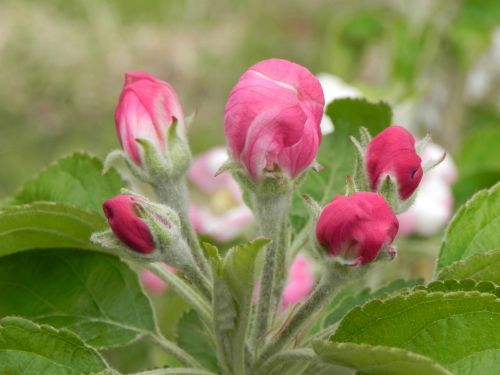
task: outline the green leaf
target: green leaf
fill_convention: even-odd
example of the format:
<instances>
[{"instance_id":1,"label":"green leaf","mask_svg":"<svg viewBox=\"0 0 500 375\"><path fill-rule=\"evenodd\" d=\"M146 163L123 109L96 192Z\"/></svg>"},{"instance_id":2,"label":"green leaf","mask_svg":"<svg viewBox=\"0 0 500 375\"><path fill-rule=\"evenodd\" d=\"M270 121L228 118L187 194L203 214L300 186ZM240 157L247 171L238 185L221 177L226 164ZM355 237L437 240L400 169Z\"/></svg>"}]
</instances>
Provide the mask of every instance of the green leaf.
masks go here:
<instances>
[{"instance_id":1,"label":"green leaf","mask_svg":"<svg viewBox=\"0 0 500 375\"><path fill-rule=\"evenodd\" d=\"M456 160L459 171L459 179L453 188L457 204L463 203L479 190L487 188L491 186L500 180L500 149L497 145L500 134L500 128L492 127L478 129L468 136L457 155Z\"/></svg>"},{"instance_id":2,"label":"green leaf","mask_svg":"<svg viewBox=\"0 0 500 375\"><path fill-rule=\"evenodd\" d=\"M488 190L481 191L476 194L459 210L451 221L448 227L442 243L438 259L437 266L438 271L456 261L462 260L476 254L500 248L500 237L498 234L500 231L500 182Z\"/></svg>"},{"instance_id":3,"label":"green leaf","mask_svg":"<svg viewBox=\"0 0 500 375\"><path fill-rule=\"evenodd\" d=\"M323 323L323 327L326 327L336 323L349 311L356 306L361 305L373 299L383 297L396 291L406 288L410 288L422 283L421 279L406 280L398 279L379 289L375 290L368 288L366 288L360 292L357 292L358 289L353 287L347 287L342 289L332 300L327 308Z\"/></svg>"},{"instance_id":4,"label":"green leaf","mask_svg":"<svg viewBox=\"0 0 500 375\"><path fill-rule=\"evenodd\" d=\"M61 202L82 207L102 214L102 202L120 193L120 189L124 184L118 173L112 168L104 177L101 173L103 166L101 160L84 153L74 153L59 160L42 172L32 180L24 184L9 203L14 205L23 204L39 201L46 201Z\"/></svg>"},{"instance_id":5,"label":"green leaf","mask_svg":"<svg viewBox=\"0 0 500 375\"><path fill-rule=\"evenodd\" d=\"M440 280L434 281L426 285L417 286L413 291L409 291L405 294L410 294L417 290L424 290L428 292L444 292L467 291L477 291L483 293L490 293L500 297L500 287L493 283L488 281L477 281L470 279L458 280L450 279L445 280Z\"/></svg>"},{"instance_id":6,"label":"green leaf","mask_svg":"<svg viewBox=\"0 0 500 375\"><path fill-rule=\"evenodd\" d=\"M150 303L140 285L136 274L124 263L114 256L90 251L49 249L24 252L0 258L0 316L17 315L26 317L40 323L50 324L56 327L69 329L77 334L90 345L100 348L106 348L126 344L148 332L153 332L156 328Z\"/></svg>"},{"instance_id":7,"label":"green leaf","mask_svg":"<svg viewBox=\"0 0 500 375\"><path fill-rule=\"evenodd\" d=\"M251 297L255 284L255 261L259 253L270 241L264 238L259 238L246 244L238 245L230 249L224 259L223 266L224 278L231 292L237 303L241 306L245 304L244 300Z\"/></svg>"},{"instance_id":8,"label":"green leaf","mask_svg":"<svg viewBox=\"0 0 500 375\"><path fill-rule=\"evenodd\" d=\"M58 330L52 327L44 325L38 325L25 319L8 317L0 320L0 373L6 375L10 374L37 375L45 374L56 375L77 375L94 374L108 370L107 365L99 353L87 345L77 335L65 330Z\"/></svg>"},{"instance_id":9,"label":"green leaf","mask_svg":"<svg viewBox=\"0 0 500 375\"><path fill-rule=\"evenodd\" d=\"M214 347L207 337L204 330L201 322L195 312L191 310L182 317L177 327L177 342L181 348L187 351L205 367L216 372L218 369L217 360Z\"/></svg>"},{"instance_id":10,"label":"green leaf","mask_svg":"<svg viewBox=\"0 0 500 375\"><path fill-rule=\"evenodd\" d=\"M347 175L353 175L355 155L354 148L348 136L359 137L359 127L366 127L374 135L378 133L391 124L392 113L388 104L382 102L373 103L363 99L337 99L328 106L326 115L331 118L335 126L335 130L333 134L324 135L316 161L325 168L320 172L309 171L302 184L295 195L291 212L291 218L292 224L296 230L301 229L308 220L309 214L303 201L302 194L308 194L322 205L331 200L334 195L343 193Z\"/></svg>"},{"instance_id":11,"label":"green leaf","mask_svg":"<svg viewBox=\"0 0 500 375\"><path fill-rule=\"evenodd\" d=\"M0 211L0 256L31 249L56 248L99 249L97 245L92 244L89 239L92 233L104 230L106 226L103 217L80 208L61 203L39 202L28 205L7 207Z\"/></svg>"},{"instance_id":12,"label":"green leaf","mask_svg":"<svg viewBox=\"0 0 500 375\"><path fill-rule=\"evenodd\" d=\"M331 364L349 367L370 375L452 375L452 374L429 358L403 349L380 346L374 346L365 344L343 343L317 341L313 345L316 352L324 361Z\"/></svg>"},{"instance_id":13,"label":"green leaf","mask_svg":"<svg viewBox=\"0 0 500 375\"><path fill-rule=\"evenodd\" d=\"M331 339L335 342L345 342L402 348L431 358L456 375L475 373L484 375L500 373L500 364L498 360L500 353L500 301L492 294L473 291L445 293L437 292L416 291L410 295L393 297L385 300L376 300L352 310L343 320Z\"/></svg>"},{"instance_id":14,"label":"green leaf","mask_svg":"<svg viewBox=\"0 0 500 375\"><path fill-rule=\"evenodd\" d=\"M465 259L465 260L455 262L441 270L438 276L439 279L462 279L485 280L500 284L500 250L497 250L475 255Z\"/></svg>"}]
</instances>

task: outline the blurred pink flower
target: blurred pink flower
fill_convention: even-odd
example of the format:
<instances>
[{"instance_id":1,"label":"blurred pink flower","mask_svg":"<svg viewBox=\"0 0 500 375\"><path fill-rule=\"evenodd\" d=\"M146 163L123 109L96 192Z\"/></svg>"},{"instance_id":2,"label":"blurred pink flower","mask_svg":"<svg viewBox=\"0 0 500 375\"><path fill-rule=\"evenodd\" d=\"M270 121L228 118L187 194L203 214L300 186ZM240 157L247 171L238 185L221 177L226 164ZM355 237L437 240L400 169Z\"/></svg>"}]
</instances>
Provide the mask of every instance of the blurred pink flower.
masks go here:
<instances>
[{"instance_id":1,"label":"blurred pink flower","mask_svg":"<svg viewBox=\"0 0 500 375\"><path fill-rule=\"evenodd\" d=\"M406 235L416 233L425 236L430 236L435 234L442 230L452 216L453 210L453 198L451 186L456 180L457 176L457 169L450 155L447 155L444 161L429 171L425 173L419 187L415 201L411 207L405 212L397 216L400 226L399 235ZM438 159L443 155L444 151L441 147L433 143L429 143L426 147L422 154L423 164Z\"/></svg>"},{"instance_id":2,"label":"blurred pink flower","mask_svg":"<svg viewBox=\"0 0 500 375\"><path fill-rule=\"evenodd\" d=\"M296 304L308 296L312 290L314 286L315 279L312 264L305 256L298 254L294 260L290 269L287 284L283 292L283 297L282 308L285 309L290 305Z\"/></svg>"},{"instance_id":3,"label":"blurred pink flower","mask_svg":"<svg viewBox=\"0 0 500 375\"><path fill-rule=\"evenodd\" d=\"M215 177L215 175L220 166L229 158L225 147L215 147L195 158L187 175L188 179L203 195L203 199L191 202L189 212L191 220L195 229L198 233L210 236L221 242L229 241L242 233L253 220L253 212L243 203L242 194L238 185L229 172L224 172Z\"/></svg>"},{"instance_id":4,"label":"blurred pink flower","mask_svg":"<svg viewBox=\"0 0 500 375\"><path fill-rule=\"evenodd\" d=\"M141 274L141 281L144 286L146 290L153 294L163 294L168 288L168 284L161 279L149 270L144 270ZM163 263L164 267L175 273L175 268Z\"/></svg>"}]
</instances>

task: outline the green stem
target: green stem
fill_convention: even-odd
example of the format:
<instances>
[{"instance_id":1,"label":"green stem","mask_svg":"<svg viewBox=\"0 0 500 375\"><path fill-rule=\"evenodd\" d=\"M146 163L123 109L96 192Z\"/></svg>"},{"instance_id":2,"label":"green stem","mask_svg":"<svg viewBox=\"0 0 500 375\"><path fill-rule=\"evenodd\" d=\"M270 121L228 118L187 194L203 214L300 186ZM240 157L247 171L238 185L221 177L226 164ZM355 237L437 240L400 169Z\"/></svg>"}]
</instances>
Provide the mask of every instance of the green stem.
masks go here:
<instances>
[{"instance_id":1,"label":"green stem","mask_svg":"<svg viewBox=\"0 0 500 375\"><path fill-rule=\"evenodd\" d=\"M261 274L259 296L256 309L256 317L254 321L252 338L257 352L260 344L274 318L276 307L280 302L275 302L276 299L281 300L281 291L285 280L277 279L286 277L286 255L287 233L283 233L286 223L291 202L291 194L287 192L277 194L258 196L255 197L255 214L260 227L260 233L273 241L267 247L265 252L263 268Z\"/></svg>"},{"instance_id":2,"label":"green stem","mask_svg":"<svg viewBox=\"0 0 500 375\"><path fill-rule=\"evenodd\" d=\"M153 340L156 343L166 352L181 363L183 365L192 367L196 368L200 368L202 367L195 359L182 349L175 344L164 337L159 333L154 334L149 335Z\"/></svg>"},{"instance_id":3,"label":"green stem","mask_svg":"<svg viewBox=\"0 0 500 375\"><path fill-rule=\"evenodd\" d=\"M294 338L297 334L324 305L332 295L343 283L347 277L350 269L346 266L336 266L328 267L322 278L309 298L301 304L299 308L288 324L281 332L278 336L275 341L267 345L264 349L260 359L261 362L266 360L278 352Z\"/></svg>"},{"instance_id":4,"label":"green stem","mask_svg":"<svg viewBox=\"0 0 500 375\"><path fill-rule=\"evenodd\" d=\"M242 375L246 375L247 371L246 361L247 359L247 354L246 337L251 309L251 296L249 296L248 301L249 303L244 304L244 306L241 306L239 318L237 324L236 332L233 337L233 369L235 374Z\"/></svg>"},{"instance_id":5,"label":"green stem","mask_svg":"<svg viewBox=\"0 0 500 375\"><path fill-rule=\"evenodd\" d=\"M175 257L175 254L171 254L173 258L166 257L166 262L173 266L186 275L186 276L206 298L209 303L212 297L212 287L206 275L201 272L198 268L194 262L188 245L183 241L179 242L180 247L179 252L186 257L179 256Z\"/></svg>"},{"instance_id":6,"label":"green stem","mask_svg":"<svg viewBox=\"0 0 500 375\"><path fill-rule=\"evenodd\" d=\"M169 206L178 213L181 222L183 237L184 235L195 262L204 275L209 275L209 265L198 240L198 238L189 219L188 210L187 190L184 180L181 179L176 181L166 180L154 186L156 192L161 202Z\"/></svg>"},{"instance_id":7,"label":"green stem","mask_svg":"<svg viewBox=\"0 0 500 375\"><path fill-rule=\"evenodd\" d=\"M207 302L188 284L176 275L159 263L151 263L144 266L149 270L159 277L159 278L168 283L171 288L178 294L186 300L200 316L200 319L204 321L208 326L212 325L211 309Z\"/></svg>"}]
</instances>

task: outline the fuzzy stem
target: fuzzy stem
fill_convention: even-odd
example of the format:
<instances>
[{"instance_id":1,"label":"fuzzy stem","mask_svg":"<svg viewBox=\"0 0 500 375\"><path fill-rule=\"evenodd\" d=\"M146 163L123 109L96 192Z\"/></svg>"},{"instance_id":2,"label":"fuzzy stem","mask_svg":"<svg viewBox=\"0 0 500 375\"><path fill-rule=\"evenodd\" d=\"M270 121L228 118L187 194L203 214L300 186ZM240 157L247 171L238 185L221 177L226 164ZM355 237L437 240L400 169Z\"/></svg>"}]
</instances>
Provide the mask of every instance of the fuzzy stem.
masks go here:
<instances>
[{"instance_id":1,"label":"fuzzy stem","mask_svg":"<svg viewBox=\"0 0 500 375\"><path fill-rule=\"evenodd\" d=\"M178 252L187 256L183 259L182 257L172 257L172 259L166 257L165 261L169 264L173 266L183 273L203 295L204 295L208 302L210 302L212 297L212 287L210 282L206 276L202 274L194 262L188 245L182 239L179 243L179 247Z\"/></svg>"},{"instance_id":2,"label":"fuzzy stem","mask_svg":"<svg viewBox=\"0 0 500 375\"><path fill-rule=\"evenodd\" d=\"M160 332L155 334L151 334L150 336L154 342L158 344L163 350L174 358L178 361L183 365L192 367L197 368L202 368L202 366L190 355L182 349L172 342L164 337Z\"/></svg>"},{"instance_id":3,"label":"fuzzy stem","mask_svg":"<svg viewBox=\"0 0 500 375\"><path fill-rule=\"evenodd\" d=\"M301 305L286 327L281 332L276 339L265 347L260 358L261 362L266 360L279 351L292 340L295 335L307 324L311 317L318 312L332 295L343 283L346 280L349 273L349 267L339 265L334 267L327 267L326 271L310 297Z\"/></svg>"},{"instance_id":4,"label":"fuzzy stem","mask_svg":"<svg viewBox=\"0 0 500 375\"><path fill-rule=\"evenodd\" d=\"M189 246L191 252L196 264L204 275L209 275L209 266L207 260L204 255L197 236L189 219L188 210L187 190L184 180L181 179L173 181L169 179L154 185L155 190L161 202L169 206L177 212L181 222L182 232Z\"/></svg>"},{"instance_id":5,"label":"fuzzy stem","mask_svg":"<svg viewBox=\"0 0 500 375\"><path fill-rule=\"evenodd\" d=\"M188 302L199 315L202 320L210 327L212 324L211 308L203 298L188 284L162 265L158 263L151 263L144 266L149 270L159 277L159 278L168 283L171 288Z\"/></svg>"},{"instance_id":6,"label":"fuzzy stem","mask_svg":"<svg viewBox=\"0 0 500 375\"><path fill-rule=\"evenodd\" d=\"M260 228L260 233L273 241L267 247L265 252L263 269L261 275L259 297L256 309L256 317L254 321L252 340L257 350L260 343L267 332L269 326L273 321L275 312L281 298L281 294L286 276L286 253L288 241L287 224L288 213L291 202L291 193L286 192L278 194L258 196L255 196L255 212Z\"/></svg>"},{"instance_id":7,"label":"fuzzy stem","mask_svg":"<svg viewBox=\"0 0 500 375\"><path fill-rule=\"evenodd\" d=\"M240 313L239 318L237 324L236 330L233 337L233 365L234 373L241 375L247 374L247 364L248 354L246 342L246 336L248 328L250 315L252 307L251 304L251 296L248 297L248 302L243 304L240 309Z\"/></svg>"}]
</instances>

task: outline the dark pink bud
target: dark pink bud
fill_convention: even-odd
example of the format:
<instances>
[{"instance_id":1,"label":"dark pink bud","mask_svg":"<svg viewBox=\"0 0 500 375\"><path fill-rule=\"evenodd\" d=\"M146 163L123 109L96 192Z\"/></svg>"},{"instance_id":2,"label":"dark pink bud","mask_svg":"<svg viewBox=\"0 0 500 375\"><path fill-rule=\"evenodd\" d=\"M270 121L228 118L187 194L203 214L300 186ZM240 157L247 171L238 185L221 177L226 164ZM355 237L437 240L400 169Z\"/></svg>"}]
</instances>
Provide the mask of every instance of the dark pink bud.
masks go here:
<instances>
[{"instance_id":1,"label":"dark pink bud","mask_svg":"<svg viewBox=\"0 0 500 375\"><path fill-rule=\"evenodd\" d=\"M165 136L168 129L175 120L180 128L184 128L184 117L178 96L172 86L148 73L142 72L127 72L124 84L115 113L115 122L118 135L122 148L136 164L142 165L142 149L135 139L144 139L148 141L161 153L165 152Z\"/></svg>"},{"instance_id":2,"label":"dark pink bud","mask_svg":"<svg viewBox=\"0 0 500 375\"><path fill-rule=\"evenodd\" d=\"M103 209L108 221L110 227L117 238L134 251L147 254L152 252L155 248L152 235L148 227L142 219L137 214L136 206L137 204L137 198L131 195L118 195L104 202Z\"/></svg>"},{"instance_id":3,"label":"dark pink bud","mask_svg":"<svg viewBox=\"0 0 500 375\"><path fill-rule=\"evenodd\" d=\"M230 151L234 159L242 164L254 180L260 179L265 171L281 171L289 177L294 178L307 168L313 161L316 156L321 139L320 123L323 115L324 97L320 82L304 67L286 60L270 59L259 62L248 69L241 77L231 92L226 105L224 121L225 133Z\"/></svg>"},{"instance_id":4,"label":"dark pink bud","mask_svg":"<svg viewBox=\"0 0 500 375\"><path fill-rule=\"evenodd\" d=\"M388 175L394 177L397 183L399 196L402 200L409 198L417 188L423 176L423 170L421 166L421 159L417 154L415 148L415 139L412 134L405 129L399 126L390 126L373 138L366 148L366 167L372 190L376 191L384 178Z\"/></svg>"},{"instance_id":5,"label":"dark pink bud","mask_svg":"<svg viewBox=\"0 0 500 375\"><path fill-rule=\"evenodd\" d=\"M380 193L360 192L350 196L336 196L330 203L325 206L320 215L316 227L316 234L318 242L325 247L330 255L342 257L352 265L366 264L374 260L382 250L388 247L394 239L398 231L398 220L390 207Z\"/></svg>"}]
</instances>

